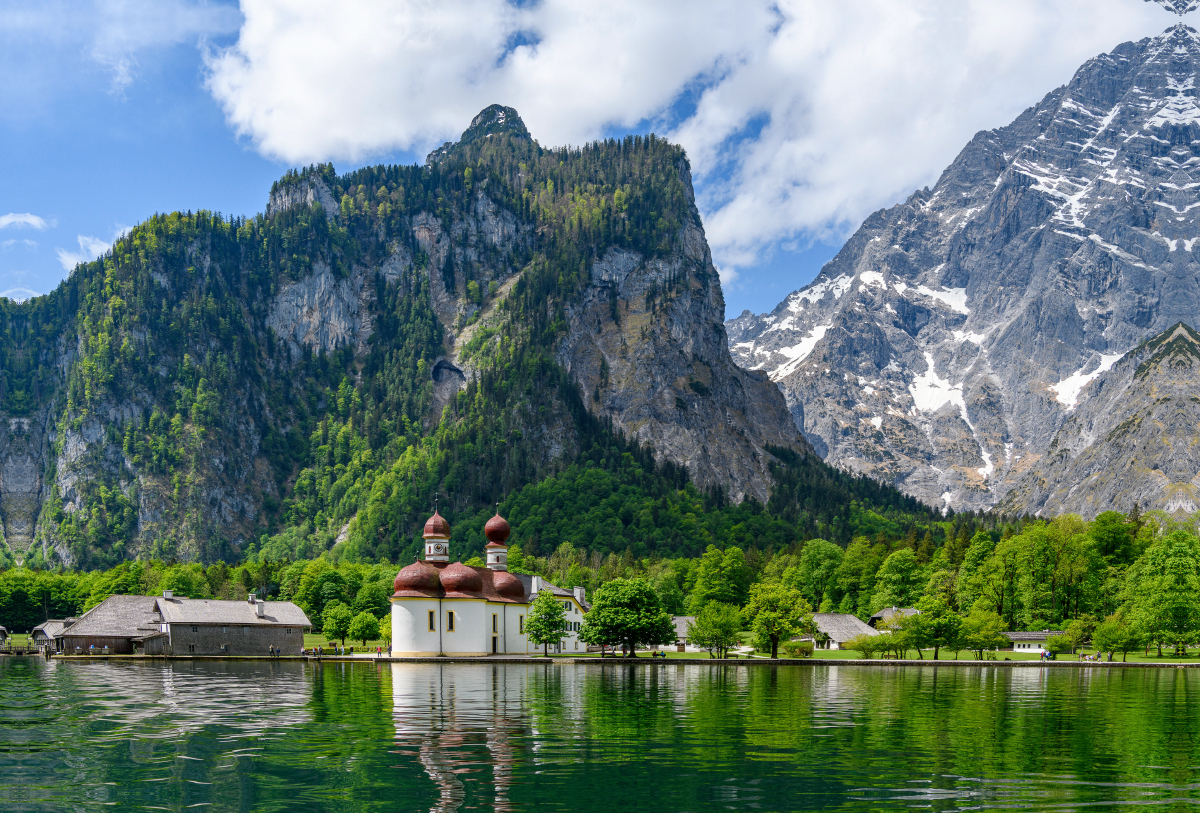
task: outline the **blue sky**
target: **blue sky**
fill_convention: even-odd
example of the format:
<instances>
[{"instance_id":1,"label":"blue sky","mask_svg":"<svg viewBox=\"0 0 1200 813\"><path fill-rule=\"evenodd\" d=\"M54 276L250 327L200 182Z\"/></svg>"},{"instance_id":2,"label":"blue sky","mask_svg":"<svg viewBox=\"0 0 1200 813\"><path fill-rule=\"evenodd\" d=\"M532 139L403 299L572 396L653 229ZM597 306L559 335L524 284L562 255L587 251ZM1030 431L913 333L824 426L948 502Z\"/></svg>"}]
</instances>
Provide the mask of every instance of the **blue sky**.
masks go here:
<instances>
[{"instance_id":1,"label":"blue sky","mask_svg":"<svg viewBox=\"0 0 1200 813\"><path fill-rule=\"evenodd\" d=\"M412 163L465 128L472 114L493 101L516 106L542 144L554 145L653 129L687 146L715 261L721 271L730 318L745 308L762 313L811 279L864 217L931 182L978 129L1000 126L1068 78L1083 61L1124 41L1157 33L1177 19L1152 4L1123 0L828 0L608 2L456 0L435 4L382 0L367 4L272 0L221 3L196 0L93 0L29 2L0 1L0 146L6 181L0 189L0 294L46 293L64 278L76 260L96 257L123 230L157 212L200 208L247 215L263 210L271 183L291 166L332 159L339 172L374 163Z\"/></svg>"}]
</instances>

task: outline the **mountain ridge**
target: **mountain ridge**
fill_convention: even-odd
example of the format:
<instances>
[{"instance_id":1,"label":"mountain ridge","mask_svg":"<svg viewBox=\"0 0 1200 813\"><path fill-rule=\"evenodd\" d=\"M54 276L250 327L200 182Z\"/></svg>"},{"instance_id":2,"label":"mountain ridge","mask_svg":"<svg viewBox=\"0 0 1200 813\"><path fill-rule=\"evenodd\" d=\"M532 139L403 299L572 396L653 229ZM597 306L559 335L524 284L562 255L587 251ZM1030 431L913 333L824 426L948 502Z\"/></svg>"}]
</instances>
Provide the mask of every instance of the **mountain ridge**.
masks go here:
<instances>
[{"instance_id":1,"label":"mountain ridge","mask_svg":"<svg viewBox=\"0 0 1200 813\"><path fill-rule=\"evenodd\" d=\"M888 482L930 504L982 510L996 504L1036 465L1093 381L1130 349L1177 322L1200 323L1200 293L1194 252L1200 182L1194 180L1200 131L1196 79L1200 74L1200 42L1194 29L1180 23L1157 37L1126 44L1086 62L1068 85L1056 89L1006 127L977 134L931 188L917 191L903 204L873 214L811 285L790 295L769 315L744 314L726 323L732 352L742 366L767 371L785 393L795 421L826 462ZM1031 508L1008 500L1009 510ZM1084 509L1068 501L1062 510Z\"/></svg>"}]
</instances>

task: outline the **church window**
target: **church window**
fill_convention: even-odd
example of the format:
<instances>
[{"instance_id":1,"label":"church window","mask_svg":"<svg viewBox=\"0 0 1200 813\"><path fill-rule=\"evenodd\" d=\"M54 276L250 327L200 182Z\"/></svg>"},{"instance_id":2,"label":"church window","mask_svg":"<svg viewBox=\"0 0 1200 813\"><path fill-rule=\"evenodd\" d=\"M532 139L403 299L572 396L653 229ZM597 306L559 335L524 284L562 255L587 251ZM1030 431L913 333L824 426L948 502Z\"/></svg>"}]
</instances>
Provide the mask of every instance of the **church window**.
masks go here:
<instances>
[{"instance_id":1,"label":"church window","mask_svg":"<svg viewBox=\"0 0 1200 813\"><path fill-rule=\"evenodd\" d=\"M525 618L524 615L519 615L519 633L524 635L524 622Z\"/></svg>"},{"instance_id":2,"label":"church window","mask_svg":"<svg viewBox=\"0 0 1200 813\"><path fill-rule=\"evenodd\" d=\"M451 632L455 631L455 613L451 611L447 613L447 632Z\"/></svg>"},{"instance_id":3,"label":"church window","mask_svg":"<svg viewBox=\"0 0 1200 813\"><path fill-rule=\"evenodd\" d=\"M498 632L498 615L493 613L492 618L492 623L493 633Z\"/></svg>"},{"instance_id":4,"label":"church window","mask_svg":"<svg viewBox=\"0 0 1200 813\"><path fill-rule=\"evenodd\" d=\"M435 611L431 610L428 613L428 630L431 632L436 631L436 618Z\"/></svg>"}]
</instances>

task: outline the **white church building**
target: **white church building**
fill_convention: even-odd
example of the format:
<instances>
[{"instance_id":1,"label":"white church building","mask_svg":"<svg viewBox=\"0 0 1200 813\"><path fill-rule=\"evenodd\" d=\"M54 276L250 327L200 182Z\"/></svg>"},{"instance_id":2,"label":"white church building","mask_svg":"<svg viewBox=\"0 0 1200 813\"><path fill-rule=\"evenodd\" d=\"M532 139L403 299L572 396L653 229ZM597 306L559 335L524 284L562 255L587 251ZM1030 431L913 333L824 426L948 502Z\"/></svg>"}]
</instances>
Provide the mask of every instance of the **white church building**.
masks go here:
<instances>
[{"instance_id":1,"label":"white church building","mask_svg":"<svg viewBox=\"0 0 1200 813\"><path fill-rule=\"evenodd\" d=\"M395 578L391 601L392 656L475 656L542 653L542 647L530 643L524 627L531 602L539 592L549 591L565 605L567 629L560 644L549 646L550 653L581 652L587 648L577 639L587 605L583 587L567 591L539 577L507 572L509 523L497 514L486 523L486 567L474 567L450 560L450 526L436 510L424 527L425 559L402 568Z\"/></svg>"}]
</instances>

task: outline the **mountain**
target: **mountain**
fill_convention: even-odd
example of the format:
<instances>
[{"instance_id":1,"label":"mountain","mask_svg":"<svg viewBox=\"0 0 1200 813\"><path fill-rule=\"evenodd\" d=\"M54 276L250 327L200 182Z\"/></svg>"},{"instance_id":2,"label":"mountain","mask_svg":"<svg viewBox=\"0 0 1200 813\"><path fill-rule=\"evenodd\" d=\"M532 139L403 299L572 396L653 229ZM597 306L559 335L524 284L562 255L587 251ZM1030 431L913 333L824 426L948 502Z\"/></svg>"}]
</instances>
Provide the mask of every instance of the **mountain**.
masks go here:
<instances>
[{"instance_id":1,"label":"mountain","mask_svg":"<svg viewBox=\"0 0 1200 813\"><path fill-rule=\"evenodd\" d=\"M1127 354L1090 386L1087 399L1071 414L1043 456L1006 495L1001 506L1054 515L1068 510L1093 516L1122 504L1138 503L1172 512L1194 513L1200 501L1200 444L1196 443L1200 416L1200 402L1193 393L1200 376L1200 334L1180 322Z\"/></svg>"},{"instance_id":2,"label":"mountain","mask_svg":"<svg viewBox=\"0 0 1200 813\"><path fill-rule=\"evenodd\" d=\"M916 502L826 468L796 430L782 397L766 375L737 368L726 347L721 290L694 201L687 159L680 148L651 136L593 143L579 149L544 149L533 140L515 110L493 105L478 115L459 141L433 151L423 166L378 166L339 175L328 164L290 172L272 187L264 214L233 219L205 211L158 215L136 227L99 260L78 266L55 292L22 302L0 299L0 509L4 538L0 561L91 568L147 555L180 561L309 556L333 548L335 555L396 561L412 556L435 495L444 514L468 523L558 475L571 474L543 493L570 494L588 510L606 504L578 541L601 552L634 536L664 546L702 547L701 535L675 536L702 496L706 506L771 504L793 534L829 528L835 537L888 520L868 510L922 514ZM600 490L602 471L625 496ZM483 543L468 532L463 554Z\"/></svg>"},{"instance_id":3,"label":"mountain","mask_svg":"<svg viewBox=\"0 0 1200 813\"><path fill-rule=\"evenodd\" d=\"M1165 8L1182 16L1190 12L1200 8L1200 0L1146 0L1149 2L1157 2Z\"/></svg>"},{"instance_id":4,"label":"mountain","mask_svg":"<svg viewBox=\"0 0 1200 813\"><path fill-rule=\"evenodd\" d=\"M797 425L828 463L890 483L928 503L961 508L988 508L1010 493L1003 506L1017 512L1046 506L1092 514L1098 507L1065 467L1043 462L1072 442L1058 433L1098 388L1090 385L1133 349L1176 324L1200 325L1200 228L1200 105L1197 101L1200 43L1197 32L1181 23L1155 38L1126 44L1083 65L1069 84L1051 93L1007 127L977 134L931 189L919 190L901 205L873 214L811 285L792 294L769 315L744 314L726 324L734 357L746 368L765 371L782 388ZM1151 489L1173 450L1149 446L1105 506L1125 510L1141 499L1143 508L1182 505L1169 489ZM1142 408L1140 398L1112 405L1109 421ZM1101 444L1092 453L1117 464L1119 447Z\"/></svg>"}]
</instances>

